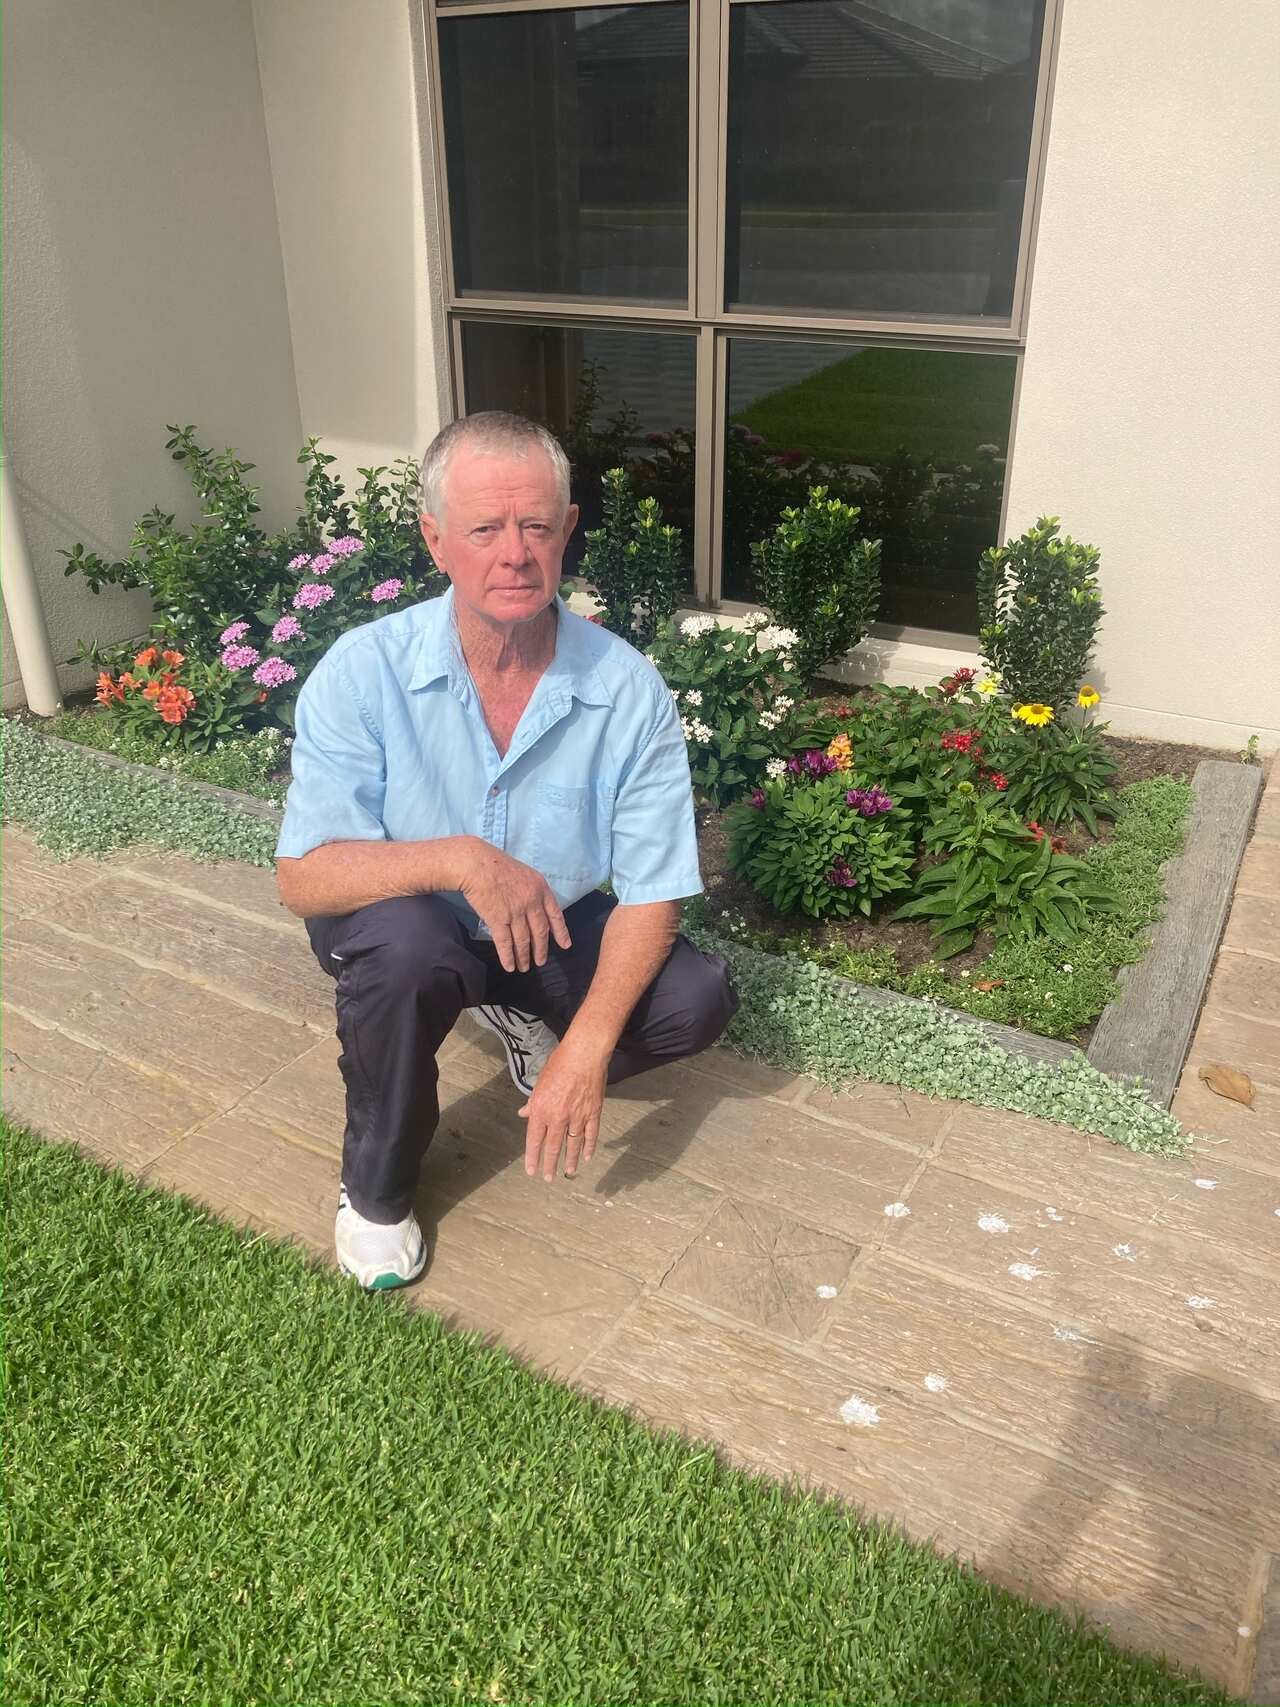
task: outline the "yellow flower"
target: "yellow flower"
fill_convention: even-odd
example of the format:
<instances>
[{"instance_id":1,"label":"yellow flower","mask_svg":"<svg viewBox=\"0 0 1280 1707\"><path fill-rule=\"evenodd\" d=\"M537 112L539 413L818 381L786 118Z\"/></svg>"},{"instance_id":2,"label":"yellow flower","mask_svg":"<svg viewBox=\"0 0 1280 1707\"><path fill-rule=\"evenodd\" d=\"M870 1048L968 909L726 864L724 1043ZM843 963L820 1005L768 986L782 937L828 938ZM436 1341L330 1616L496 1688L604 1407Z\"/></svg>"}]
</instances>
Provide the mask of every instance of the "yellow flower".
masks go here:
<instances>
[{"instance_id":1,"label":"yellow flower","mask_svg":"<svg viewBox=\"0 0 1280 1707\"><path fill-rule=\"evenodd\" d=\"M976 682L975 692L984 697L994 696L999 690L1000 682L998 676L988 676Z\"/></svg>"},{"instance_id":2,"label":"yellow flower","mask_svg":"<svg viewBox=\"0 0 1280 1707\"><path fill-rule=\"evenodd\" d=\"M834 760L837 770L843 771L852 769L852 749L849 735L842 732L833 739L826 750L826 756Z\"/></svg>"},{"instance_id":3,"label":"yellow flower","mask_svg":"<svg viewBox=\"0 0 1280 1707\"><path fill-rule=\"evenodd\" d=\"M1034 702L1014 707L1014 716L1033 727L1043 727L1053 720L1054 714L1052 707L1044 704Z\"/></svg>"},{"instance_id":4,"label":"yellow flower","mask_svg":"<svg viewBox=\"0 0 1280 1707\"><path fill-rule=\"evenodd\" d=\"M1086 683L1080 689L1077 699L1077 704L1082 708L1088 709L1100 703L1100 695L1094 687Z\"/></svg>"}]
</instances>

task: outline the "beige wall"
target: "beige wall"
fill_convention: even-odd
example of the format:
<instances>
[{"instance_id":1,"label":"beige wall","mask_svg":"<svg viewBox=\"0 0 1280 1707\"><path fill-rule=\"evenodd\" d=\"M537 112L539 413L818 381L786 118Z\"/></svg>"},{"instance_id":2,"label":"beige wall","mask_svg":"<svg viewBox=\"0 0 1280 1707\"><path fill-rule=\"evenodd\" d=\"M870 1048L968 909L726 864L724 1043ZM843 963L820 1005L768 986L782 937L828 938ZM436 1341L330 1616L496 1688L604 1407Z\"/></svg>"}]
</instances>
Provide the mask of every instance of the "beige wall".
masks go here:
<instances>
[{"instance_id":1,"label":"beige wall","mask_svg":"<svg viewBox=\"0 0 1280 1707\"><path fill-rule=\"evenodd\" d=\"M1101 641L1100 680L1114 725L1133 732L1235 747L1256 730L1273 747L1280 739L1280 226L1275 218L1280 137L1280 11L1268 0L1165 0L1156 8L1092 0L1065 0L1022 385L1011 463L1009 532L1018 532L1040 513L1060 515L1066 531L1099 546L1106 618Z\"/></svg>"},{"instance_id":2,"label":"beige wall","mask_svg":"<svg viewBox=\"0 0 1280 1707\"><path fill-rule=\"evenodd\" d=\"M186 478L164 451L165 423L195 422L218 447L230 444L257 466L268 524L284 522L298 481L299 416L249 0L7 0L4 21L5 244L4 248L6 448L57 659L67 659L80 638L109 642L138 632L148 621L144 599L112 589L95 599L78 579L66 580L58 551L80 541L105 556L125 553L134 519L155 502L189 520L194 508ZM8 625L4 633L4 703L21 699ZM82 685L88 673L64 669L63 686Z\"/></svg>"},{"instance_id":3,"label":"beige wall","mask_svg":"<svg viewBox=\"0 0 1280 1707\"><path fill-rule=\"evenodd\" d=\"M423 196L425 114L421 6L408 0L254 0L254 17L304 432L319 435L348 479L357 467L422 453L448 412L434 196Z\"/></svg>"}]
</instances>

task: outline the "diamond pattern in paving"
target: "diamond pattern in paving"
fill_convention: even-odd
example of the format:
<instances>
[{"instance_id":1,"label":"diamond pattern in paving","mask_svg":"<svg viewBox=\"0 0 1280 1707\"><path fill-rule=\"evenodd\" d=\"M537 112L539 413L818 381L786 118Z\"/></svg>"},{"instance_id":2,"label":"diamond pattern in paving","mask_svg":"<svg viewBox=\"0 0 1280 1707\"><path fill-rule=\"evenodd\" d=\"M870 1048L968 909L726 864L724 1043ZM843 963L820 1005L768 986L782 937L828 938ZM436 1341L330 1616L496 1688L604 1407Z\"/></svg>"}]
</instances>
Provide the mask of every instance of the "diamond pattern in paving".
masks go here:
<instances>
[{"instance_id":1,"label":"diamond pattern in paving","mask_svg":"<svg viewBox=\"0 0 1280 1707\"><path fill-rule=\"evenodd\" d=\"M424 1168L417 1206L435 1254L413 1302L656 1424L711 1442L749 1470L835 1493L1036 1598L1085 1611L1123 1642L1167 1653L1260 1702L1280 1692L1280 947L1280 797L1271 783L1175 1110L1201 1137L1185 1162L1142 1157L1041 1122L869 1084L838 1093L721 1050L630 1082L609 1096L598 1155L573 1181L525 1178L518 1104L494 1039L463 1023L440 1054L442 1123ZM136 850L61 864L15 832L6 837L5 1096L8 1115L256 1229L295 1239L329 1262L343 1118L328 984L264 872ZM1196 1074L1210 1060L1237 1066L1257 1083L1253 1110L1216 1098Z\"/></svg>"}]
</instances>

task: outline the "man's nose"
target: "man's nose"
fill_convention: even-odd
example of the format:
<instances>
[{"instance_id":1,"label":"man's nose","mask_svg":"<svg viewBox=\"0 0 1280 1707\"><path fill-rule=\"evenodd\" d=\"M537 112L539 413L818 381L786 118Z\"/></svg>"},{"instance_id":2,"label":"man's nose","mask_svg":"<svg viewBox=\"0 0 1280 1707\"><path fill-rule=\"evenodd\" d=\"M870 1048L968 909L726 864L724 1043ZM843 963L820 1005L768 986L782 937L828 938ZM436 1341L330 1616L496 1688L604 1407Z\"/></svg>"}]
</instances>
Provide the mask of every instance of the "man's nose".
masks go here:
<instances>
[{"instance_id":1,"label":"man's nose","mask_svg":"<svg viewBox=\"0 0 1280 1707\"><path fill-rule=\"evenodd\" d=\"M521 567L527 559L527 548L522 529L514 522L504 527L500 536L499 547L500 561L505 565L513 567Z\"/></svg>"}]
</instances>

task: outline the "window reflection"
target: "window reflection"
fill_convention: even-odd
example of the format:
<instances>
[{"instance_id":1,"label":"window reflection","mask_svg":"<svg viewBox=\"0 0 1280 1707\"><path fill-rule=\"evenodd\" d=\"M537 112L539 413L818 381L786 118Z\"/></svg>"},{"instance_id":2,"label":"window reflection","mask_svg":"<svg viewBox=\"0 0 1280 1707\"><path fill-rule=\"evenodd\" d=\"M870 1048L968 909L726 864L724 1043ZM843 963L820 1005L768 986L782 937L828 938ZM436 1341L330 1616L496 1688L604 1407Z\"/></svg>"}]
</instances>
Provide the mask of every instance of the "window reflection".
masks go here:
<instances>
[{"instance_id":1,"label":"window reflection","mask_svg":"<svg viewBox=\"0 0 1280 1707\"><path fill-rule=\"evenodd\" d=\"M803 503L816 483L861 509L864 531L883 540L881 622L976 633L976 568L981 553L998 538L1016 358L925 350L734 338L729 340L729 410L723 498L724 595L756 600L749 546L774 526L784 506Z\"/></svg>"},{"instance_id":2,"label":"window reflection","mask_svg":"<svg viewBox=\"0 0 1280 1707\"><path fill-rule=\"evenodd\" d=\"M689 17L687 4L447 17L438 24L455 281L459 291L664 302L687 300L689 79Z\"/></svg>"},{"instance_id":3,"label":"window reflection","mask_svg":"<svg viewBox=\"0 0 1280 1707\"><path fill-rule=\"evenodd\" d=\"M1025 190L1044 0L771 0L731 7L730 33L726 295L730 307L927 318L1008 320Z\"/></svg>"}]
</instances>

